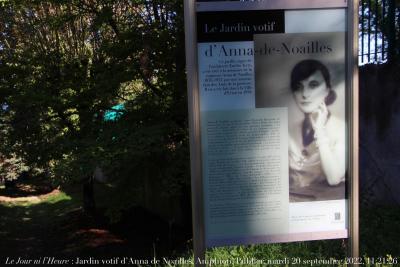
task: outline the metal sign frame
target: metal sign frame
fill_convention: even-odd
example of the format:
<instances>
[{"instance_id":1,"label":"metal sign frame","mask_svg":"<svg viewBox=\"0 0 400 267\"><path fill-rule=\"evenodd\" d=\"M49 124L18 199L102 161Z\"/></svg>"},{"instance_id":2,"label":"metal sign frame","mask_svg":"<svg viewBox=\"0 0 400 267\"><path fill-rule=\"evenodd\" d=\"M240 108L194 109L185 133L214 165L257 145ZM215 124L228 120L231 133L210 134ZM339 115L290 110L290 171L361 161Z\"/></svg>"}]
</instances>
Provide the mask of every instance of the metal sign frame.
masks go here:
<instances>
[{"instance_id":1,"label":"metal sign frame","mask_svg":"<svg viewBox=\"0 0 400 267\"><path fill-rule=\"evenodd\" d=\"M193 220L193 236L194 262L196 266L203 265L197 260L205 260L205 240L204 203L202 173L202 166L200 116L199 83L197 49L196 14L198 10L204 11L209 8L221 10L234 10L241 6L246 5L246 9L302 9L347 7L347 47L346 66L347 70L346 81L347 87L346 104L348 128L348 141L347 145L348 165L347 177L349 178L349 213L349 257L359 257L359 207L358 203L359 193L359 173L358 132L359 128L358 115L358 64L358 0L329 0L325 1L315 0L303 0L289 1L291 0L248 2L221 1L211 2L197 2L193 0L184 0L185 27L186 60L187 72L188 102L189 119L191 171Z\"/></svg>"}]
</instances>

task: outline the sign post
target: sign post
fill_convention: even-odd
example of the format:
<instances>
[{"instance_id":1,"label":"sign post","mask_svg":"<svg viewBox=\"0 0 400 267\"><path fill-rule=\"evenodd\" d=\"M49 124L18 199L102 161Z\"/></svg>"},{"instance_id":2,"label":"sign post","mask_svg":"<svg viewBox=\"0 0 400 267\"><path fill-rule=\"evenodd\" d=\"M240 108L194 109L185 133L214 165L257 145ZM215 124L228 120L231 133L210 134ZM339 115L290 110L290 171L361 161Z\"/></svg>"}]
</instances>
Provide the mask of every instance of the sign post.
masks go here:
<instances>
[{"instance_id":1,"label":"sign post","mask_svg":"<svg viewBox=\"0 0 400 267\"><path fill-rule=\"evenodd\" d=\"M200 121L199 94L197 68L196 30L196 22L195 15L196 13L195 0L184 1L185 27L185 37L187 77L188 91L189 130L190 138L191 177L192 203L193 238L194 260L196 266L203 266L202 264L198 264L198 259L203 262L205 258L205 245L204 218L202 170L201 163L201 152Z\"/></svg>"},{"instance_id":2,"label":"sign post","mask_svg":"<svg viewBox=\"0 0 400 267\"><path fill-rule=\"evenodd\" d=\"M245 244L268 243L341 238L349 238L352 258L358 256L358 140L357 27L358 1L335 0L323 1L306 0L234 1L202 1L186 0L185 5L185 22L190 134L194 247L196 265L204 263L205 247Z\"/></svg>"},{"instance_id":3,"label":"sign post","mask_svg":"<svg viewBox=\"0 0 400 267\"><path fill-rule=\"evenodd\" d=\"M358 0L354 0L349 3L348 20L348 27L349 31L348 36L348 46L350 51L348 53L348 82L346 82L352 86L348 93L351 98L351 106L349 112L349 116L352 116L350 126L351 124L350 133L351 143L349 148L350 150L349 158L351 162L349 165L351 173L350 194L350 218L349 255L354 258L358 258L359 256L359 148L359 134L358 136L359 128L359 90L358 63L358 24L359 2Z\"/></svg>"}]
</instances>

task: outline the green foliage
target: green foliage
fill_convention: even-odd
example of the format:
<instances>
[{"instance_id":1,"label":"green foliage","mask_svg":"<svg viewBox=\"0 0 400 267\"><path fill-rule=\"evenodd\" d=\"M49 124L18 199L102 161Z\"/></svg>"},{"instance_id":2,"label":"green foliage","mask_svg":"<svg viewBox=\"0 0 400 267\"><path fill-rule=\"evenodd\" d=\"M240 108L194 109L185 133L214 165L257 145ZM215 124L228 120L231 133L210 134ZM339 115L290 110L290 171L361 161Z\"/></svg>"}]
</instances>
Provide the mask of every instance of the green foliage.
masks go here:
<instances>
[{"instance_id":1,"label":"green foliage","mask_svg":"<svg viewBox=\"0 0 400 267\"><path fill-rule=\"evenodd\" d=\"M28 168L20 158L12 157L7 158L5 157L0 156L0 181L9 180L14 180L18 179L21 174L28 171Z\"/></svg>"},{"instance_id":2,"label":"green foliage","mask_svg":"<svg viewBox=\"0 0 400 267\"><path fill-rule=\"evenodd\" d=\"M0 10L0 92L0 130L6 134L0 135L0 151L7 155L15 154L31 167L41 168L57 184L81 181L92 174L96 166L100 166L115 186L115 195L113 209L124 209L136 203L138 194L146 180L157 181L165 186L164 193L168 196L177 196L188 183L188 152L186 90L183 50L183 1L124 1L117 0L75 1L21 1L4 1ZM125 108L115 121L104 121L103 115L119 104L123 104Z\"/></svg>"},{"instance_id":3,"label":"green foliage","mask_svg":"<svg viewBox=\"0 0 400 267\"><path fill-rule=\"evenodd\" d=\"M400 254L400 246L397 244L400 237L400 232L397 230L400 229L400 208L397 206L381 206L379 207L365 207L361 210L360 225L360 250L365 256L372 257L384 257L389 254L397 258Z\"/></svg>"},{"instance_id":4,"label":"green foliage","mask_svg":"<svg viewBox=\"0 0 400 267\"><path fill-rule=\"evenodd\" d=\"M207 251L206 258L211 259L225 260L229 259L236 263L227 265L228 266L248 266L244 260L249 260L254 259L254 263L261 260L265 263L256 264L256 266L272 266L289 264L302 265L309 265L302 262L304 261L317 259L322 260L328 260L331 258L338 260L344 259L345 257L346 250L342 243L342 240L326 240L324 241L300 242L291 243L273 244L250 245L246 246L238 246L215 248ZM323 266L324 264L320 265L316 264L313 266Z\"/></svg>"},{"instance_id":5,"label":"green foliage","mask_svg":"<svg viewBox=\"0 0 400 267\"><path fill-rule=\"evenodd\" d=\"M346 251L345 240L325 240L323 241L316 241L270 244L265 244L241 246L232 246L213 248L206 250L206 266L225 266L229 267L240 266L290 266L294 265L301 266L348 266L345 263ZM177 266L194 266L186 263L190 262L194 262L193 251L183 258L185 263L175 265ZM333 262L333 259L337 261L335 265L325 263L329 261ZM317 262L319 259L320 263Z\"/></svg>"}]
</instances>

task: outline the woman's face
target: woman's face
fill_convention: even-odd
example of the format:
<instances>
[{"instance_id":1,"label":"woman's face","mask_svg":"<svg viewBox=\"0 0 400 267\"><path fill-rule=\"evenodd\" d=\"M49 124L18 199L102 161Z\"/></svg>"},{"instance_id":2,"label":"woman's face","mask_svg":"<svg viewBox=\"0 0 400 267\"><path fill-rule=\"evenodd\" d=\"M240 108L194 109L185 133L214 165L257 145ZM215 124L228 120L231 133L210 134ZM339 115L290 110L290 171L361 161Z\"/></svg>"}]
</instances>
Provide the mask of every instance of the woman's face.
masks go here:
<instances>
[{"instance_id":1,"label":"woman's face","mask_svg":"<svg viewBox=\"0 0 400 267\"><path fill-rule=\"evenodd\" d=\"M294 97L297 104L301 111L305 113L311 113L317 110L321 103L325 101L325 99L328 95L330 90L327 86L324 78L321 72L318 70L312 74L307 78L303 80L298 83L294 92Z\"/></svg>"}]
</instances>

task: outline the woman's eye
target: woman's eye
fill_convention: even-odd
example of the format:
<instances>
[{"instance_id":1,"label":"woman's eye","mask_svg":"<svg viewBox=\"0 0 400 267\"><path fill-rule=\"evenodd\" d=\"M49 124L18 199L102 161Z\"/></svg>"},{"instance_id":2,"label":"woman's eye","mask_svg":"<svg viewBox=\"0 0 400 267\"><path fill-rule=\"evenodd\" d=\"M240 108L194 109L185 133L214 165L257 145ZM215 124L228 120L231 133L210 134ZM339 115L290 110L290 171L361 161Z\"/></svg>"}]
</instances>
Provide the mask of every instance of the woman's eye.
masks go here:
<instances>
[{"instance_id":1,"label":"woman's eye","mask_svg":"<svg viewBox=\"0 0 400 267\"><path fill-rule=\"evenodd\" d=\"M298 83L295 88L295 91L298 91L303 89L303 85L300 83Z\"/></svg>"},{"instance_id":2,"label":"woman's eye","mask_svg":"<svg viewBox=\"0 0 400 267\"><path fill-rule=\"evenodd\" d=\"M315 88L319 86L319 82L315 81L311 81L309 84L310 89L311 88Z\"/></svg>"}]
</instances>

